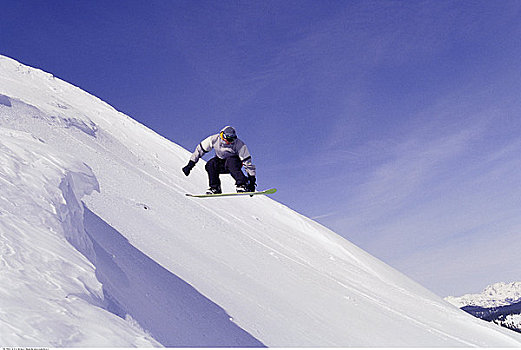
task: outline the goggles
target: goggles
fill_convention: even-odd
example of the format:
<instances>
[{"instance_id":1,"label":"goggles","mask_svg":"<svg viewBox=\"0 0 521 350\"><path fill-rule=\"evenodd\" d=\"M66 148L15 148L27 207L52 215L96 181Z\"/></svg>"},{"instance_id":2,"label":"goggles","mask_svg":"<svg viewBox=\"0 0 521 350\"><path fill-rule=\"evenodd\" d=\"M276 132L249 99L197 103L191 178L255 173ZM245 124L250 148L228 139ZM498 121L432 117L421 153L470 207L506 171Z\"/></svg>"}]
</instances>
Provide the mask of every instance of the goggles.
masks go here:
<instances>
[{"instance_id":1,"label":"goggles","mask_svg":"<svg viewBox=\"0 0 521 350\"><path fill-rule=\"evenodd\" d=\"M221 139L229 143L231 143L237 139L237 136L234 134L226 134L223 132L221 132L220 135Z\"/></svg>"}]
</instances>

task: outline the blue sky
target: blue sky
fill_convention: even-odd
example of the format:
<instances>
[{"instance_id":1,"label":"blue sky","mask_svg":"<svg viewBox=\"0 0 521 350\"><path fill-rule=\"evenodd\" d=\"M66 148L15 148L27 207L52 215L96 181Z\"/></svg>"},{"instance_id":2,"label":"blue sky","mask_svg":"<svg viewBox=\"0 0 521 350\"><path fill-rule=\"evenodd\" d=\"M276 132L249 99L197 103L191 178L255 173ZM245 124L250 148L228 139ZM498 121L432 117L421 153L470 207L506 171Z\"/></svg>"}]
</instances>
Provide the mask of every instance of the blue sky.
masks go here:
<instances>
[{"instance_id":1,"label":"blue sky","mask_svg":"<svg viewBox=\"0 0 521 350\"><path fill-rule=\"evenodd\" d=\"M521 138L521 68L521 1L221 1L1 1L0 53L51 73L95 95L174 142L192 150L201 139L230 123L249 147L258 169L258 186L279 188L275 199L325 225L406 274L441 296L479 291L491 282L519 280L518 254L521 235Z\"/></svg>"}]
</instances>

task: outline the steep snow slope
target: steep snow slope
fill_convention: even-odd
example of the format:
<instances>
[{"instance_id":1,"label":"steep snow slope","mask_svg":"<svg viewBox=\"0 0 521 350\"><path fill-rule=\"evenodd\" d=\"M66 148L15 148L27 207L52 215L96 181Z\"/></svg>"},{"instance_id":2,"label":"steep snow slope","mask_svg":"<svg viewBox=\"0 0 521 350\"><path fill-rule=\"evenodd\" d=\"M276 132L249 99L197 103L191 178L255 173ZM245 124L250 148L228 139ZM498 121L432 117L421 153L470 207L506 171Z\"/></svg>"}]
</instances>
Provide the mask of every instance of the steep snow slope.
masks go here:
<instances>
[{"instance_id":1,"label":"steep snow slope","mask_svg":"<svg viewBox=\"0 0 521 350\"><path fill-rule=\"evenodd\" d=\"M442 346L521 346L521 336L477 319L459 310L324 227L266 197L228 198L204 200L184 197L184 193L200 191L206 187L206 175L200 163L188 179L179 171L189 158L189 152L163 138L94 97L46 73L22 65L8 58L0 58L0 123L1 128L23 132L38 140L25 146L30 156L34 142L44 143L50 152L72 159L64 165L84 163L90 177L74 179L74 184L83 184L83 190L71 190L77 198L82 195L84 204L69 227L81 241L70 240L93 264L80 263L90 268L90 280L95 265L97 278L103 285L103 300L84 299L97 313L106 314L114 325L129 324L109 313L128 315L164 346L223 344L230 346ZM28 279L27 285L36 288L33 294L22 295L25 300L45 300L51 307L62 302L60 296L49 298ZM34 325L10 325L15 331L0 330L0 341L11 340L10 335L35 331ZM111 347L111 337L105 343L87 326L80 333L91 342ZM8 303L17 314L30 314L32 309L18 299ZM124 335L125 341L138 345L133 339L149 339L137 328L128 326L131 335ZM69 267L63 281L57 282L57 289L78 280ZM34 165L35 176L46 177L45 166ZM55 330L68 335L68 319ZM94 179L99 183L99 190L88 195ZM3 312L1 320L9 326L10 312ZM17 174L17 166L6 165L3 170ZM43 219L36 224L40 230L49 231ZM86 324L99 322L98 315L85 319ZM223 186L229 190L233 187L229 177ZM90 288L84 287L80 293L91 295ZM15 271L13 279L25 279ZM48 278L35 271L38 280ZM78 256L75 251L67 249L67 254ZM49 196L35 194L34 200ZM58 316L42 312L50 319ZM31 262L18 261L21 267ZM9 200L17 199L14 191ZM76 267L76 259L69 262Z\"/></svg>"},{"instance_id":2,"label":"steep snow slope","mask_svg":"<svg viewBox=\"0 0 521 350\"><path fill-rule=\"evenodd\" d=\"M82 217L82 208L76 197L98 190L98 184L90 169L85 165L58 152L41 141L25 133L0 128L0 277L0 342L3 346L26 345L46 345L55 347L70 346L95 346L103 342L115 346L154 346L159 344L141 330L94 305L104 304L101 285L95 278L93 266L77 251L72 249L66 238L87 250L91 249L91 244L80 236Z\"/></svg>"}]
</instances>

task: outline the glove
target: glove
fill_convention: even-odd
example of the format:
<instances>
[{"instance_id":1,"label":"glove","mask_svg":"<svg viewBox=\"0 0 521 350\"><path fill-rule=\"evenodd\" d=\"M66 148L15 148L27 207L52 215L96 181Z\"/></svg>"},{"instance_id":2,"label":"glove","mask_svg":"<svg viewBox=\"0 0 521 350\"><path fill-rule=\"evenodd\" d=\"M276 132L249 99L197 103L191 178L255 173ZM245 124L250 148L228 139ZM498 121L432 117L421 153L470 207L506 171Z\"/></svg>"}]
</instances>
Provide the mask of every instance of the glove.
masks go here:
<instances>
[{"instance_id":1,"label":"glove","mask_svg":"<svg viewBox=\"0 0 521 350\"><path fill-rule=\"evenodd\" d=\"M187 176L189 175L191 170L192 170L196 163L191 160L190 160L186 166L182 168L183 173Z\"/></svg>"},{"instance_id":2,"label":"glove","mask_svg":"<svg viewBox=\"0 0 521 350\"><path fill-rule=\"evenodd\" d=\"M248 176L247 191L250 192L255 192L256 184L256 177L251 175Z\"/></svg>"}]
</instances>

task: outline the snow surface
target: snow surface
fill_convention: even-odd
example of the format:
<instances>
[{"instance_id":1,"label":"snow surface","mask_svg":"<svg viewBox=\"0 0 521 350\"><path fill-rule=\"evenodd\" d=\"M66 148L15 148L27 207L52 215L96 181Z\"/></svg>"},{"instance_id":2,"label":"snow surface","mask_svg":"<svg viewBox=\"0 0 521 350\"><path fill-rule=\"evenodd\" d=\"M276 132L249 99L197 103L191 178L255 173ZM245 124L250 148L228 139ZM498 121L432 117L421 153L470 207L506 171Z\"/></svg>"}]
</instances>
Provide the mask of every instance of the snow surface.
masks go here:
<instances>
[{"instance_id":1,"label":"snow surface","mask_svg":"<svg viewBox=\"0 0 521 350\"><path fill-rule=\"evenodd\" d=\"M7 346L233 346L310 347L424 346L465 347L472 346L521 347L521 335L475 318L448 303L326 228L267 197L206 199L188 198L185 193L199 192L206 188L206 175L203 164L198 164L188 179L180 170L189 158L190 152L167 140L87 93L46 73L0 55L0 252L1 256L0 315L0 345ZM229 176L223 184L224 190L234 190ZM262 168L258 177L262 185Z\"/></svg>"}]
</instances>

